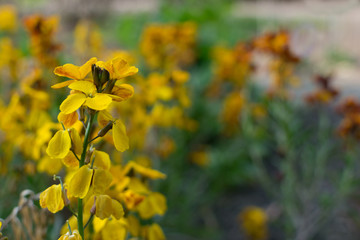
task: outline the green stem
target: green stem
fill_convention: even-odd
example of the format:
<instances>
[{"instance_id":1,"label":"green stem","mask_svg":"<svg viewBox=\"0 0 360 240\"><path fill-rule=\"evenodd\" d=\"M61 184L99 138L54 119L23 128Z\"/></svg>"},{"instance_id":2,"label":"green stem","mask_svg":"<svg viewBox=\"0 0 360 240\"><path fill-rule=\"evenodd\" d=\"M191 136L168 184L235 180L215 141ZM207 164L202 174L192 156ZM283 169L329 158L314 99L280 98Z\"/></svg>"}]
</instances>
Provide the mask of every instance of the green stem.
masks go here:
<instances>
[{"instance_id":1,"label":"green stem","mask_svg":"<svg viewBox=\"0 0 360 240\"><path fill-rule=\"evenodd\" d=\"M89 142L89 138L91 131L92 126L94 118L94 114L90 114L86 129L85 134L83 145L83 149L80 160L79 165L80 169L85 164L85 160L87 149ZM82 199L79 198L78 201L78 215L77 219L78 225L78 229L79 233L83 240L84 240L84 234L83 215L83 204Z\"/></svg>"}]
</instances>

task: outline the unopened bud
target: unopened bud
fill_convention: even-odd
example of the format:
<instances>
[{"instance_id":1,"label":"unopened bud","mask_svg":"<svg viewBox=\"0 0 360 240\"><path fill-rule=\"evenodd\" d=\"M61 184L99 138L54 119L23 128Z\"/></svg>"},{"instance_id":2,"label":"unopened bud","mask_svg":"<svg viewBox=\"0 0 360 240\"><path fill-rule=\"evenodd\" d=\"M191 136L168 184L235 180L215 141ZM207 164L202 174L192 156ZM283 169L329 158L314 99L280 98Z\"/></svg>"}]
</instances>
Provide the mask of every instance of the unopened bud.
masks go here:
<instances>
[{"instance_id":1,"label":"unopened bud","mask_svg":"<svg viewBox=\"0 0 360 240\"><path fill-rule=\"evenodd\" d=\"M109 72L105 69L102 69L100 78L101 85L102 85L109 81L110 77L110 76Z\"/></svg>"},{"instance_id":2,"label":"unopened bud","mask_svg":"<svg viewBox=\"0 0 360 240\"><path fill-rule=\"evenodd\" d=\"M99 131L97 135L98 137L102 137L105 136L108 131L111 130L113 126L113 122L111 121L109 121L105 127L100 130Z\"/></svg>"},{"instance_id":3,"label":"unopened bud","mask_svg":"<svg viewBox=\"0 0 360 240\"><path fill-rule=\"evenodd\" d=\"M100 68L95 65L97 64L93 64L91 68L92 68L92 74L94 83L98 90L101 89L101 85L100 76L101 69Z\"/></svg>"},{"instance_id":4,"label":"unopened bud","mask_svg":"<svg viewBox=\"0 0 360 240\"><path fill-rule=\"evenodd\" d=\"M116 80L109 80L107 83L107 84L104 90L104 93L111 93L112 90L115 84Z\"/></svg>"}]
</instances>

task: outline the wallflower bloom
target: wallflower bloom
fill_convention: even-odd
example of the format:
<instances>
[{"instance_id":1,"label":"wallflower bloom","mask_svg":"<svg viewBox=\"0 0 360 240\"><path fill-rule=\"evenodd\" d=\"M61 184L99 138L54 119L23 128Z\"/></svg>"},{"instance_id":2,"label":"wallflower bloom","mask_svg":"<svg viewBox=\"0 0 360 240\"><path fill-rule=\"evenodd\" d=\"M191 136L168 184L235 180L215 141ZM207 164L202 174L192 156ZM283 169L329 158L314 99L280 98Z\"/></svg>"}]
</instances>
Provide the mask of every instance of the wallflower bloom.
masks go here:
<instances>
[{"instance_id":1,"label":"wallflower bloom","mask_svg":"<svg viewBox=\"0 0 360 240\"><path fill-rule=\"evenodd\" d=\"M105 62L101 61L95 62L98 67L106 69L109 72L110 76L110 80L118 80L124 78L128 76L132 76L138 72L138 68L134 66L130 66L126 61L119 57L115 58Z\"/></svg>"},{"instance_id":2,"label":"wallflower bloom","mask_svg":"<svg viewBox=\"0 0 360 240\"><path fill-rule=\"evenodd\" d=\"M68 195L74 197L81 198L81 199L85 198L89 191L91 186L94 194L103 194L107 188L108 188L112 181L112 176L110 172L106 170L98 168L99 169L91 169L86 165L78 169L72 177L69 182Z\"/></svg>"},{"instance_id":3,"label":"wallflower bloom","mask_svg":"<svg viewBox=\"0 0 360 240\"><path fill-rule=\"evenodd\" d=\"M52 186L48 188L40 194L40 206L43 208L47 208L50 212L55 213L63 209L65 205L64 202L63 197L63 193L62 188L60 184L56 185L52 185Z\"/></svg>"}]
</instances>

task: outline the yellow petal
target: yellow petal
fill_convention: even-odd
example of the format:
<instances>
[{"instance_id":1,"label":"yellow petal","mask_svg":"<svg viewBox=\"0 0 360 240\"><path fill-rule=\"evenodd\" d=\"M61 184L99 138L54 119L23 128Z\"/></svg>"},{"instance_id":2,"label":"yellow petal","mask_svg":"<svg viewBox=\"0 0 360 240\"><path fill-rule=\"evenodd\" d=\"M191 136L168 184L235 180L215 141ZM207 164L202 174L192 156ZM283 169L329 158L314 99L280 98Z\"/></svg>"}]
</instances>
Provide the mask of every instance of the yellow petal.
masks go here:
<instances>
[{"instance_id":1,"label":"yellow petal","mask_svg":"<svg viewBox=\"0 0 360 240\"><path fill-rule=\"evenodd\" d=\"M118 57L112 60L114 75L110 77L112 77L112 79L119 79L136 74L138 72L138 68L131 66L124 60L119 57Z\"/></svg>"},{"instance_id":2,"label":"yellow petal","mask_svg":"<svg viewBox=\"0 0 360 240\"><path fill-rule=\"evenodd\" d=\"M161 228L158 224L154 223L148 228L147 239L150 240L164 240L166 239L164 234Z\"/></svg>"},{"instance_id":3,"label":"yellow petal","mask_svg":"<svg viewBox=\"0 0 360 240\"><path fill-rule=\"evenodd\" d=\"M66 157L62 159L63 164L67 167L74 168L79 166L79 162L72 152L69 152Z\"/></svg>"},{"instance_id":4,"label":"yellow petal","mask_svg":"<svg viewBox=\"0 0 360 240\"><path fill-rule=\"evenodd\" d=\"M117 219L119 219L123 217L124 215L124 211L122 205L117 201L113 199L112 200L112 215Z\"/></svg>"},{"instance_id":5,"label":"yellow petal","mask_svg":"<svg viewBox=\"0 0 360 240\"><path fill-rule=\"evenodd\" d=\"M94 173L94 177L92 187L93 185L93 190L94 194L103 194L107 189L110 185L112 181L112 176L110 172L106 170L100 169L96 169Z\"/></svg>"},{"instance_id":6,"label":"yellow petal","mask_svg":"<svg viewBox=\"0 0 360 240\"><path fill-rule=\"evenodd\" d=\"M99 112L98 117L97 119L99 124L101 128L105 127L108 123L110 121L112 121L112 117L110 113L108 111L104 110Z\"/></svg>"},{"instance_id":7,"label":"yellow petal","mask_svg":"<svg viewBox=\"0 0 360 240\"><path fill-rule=\"evenodd\" d=\"M76 123L78 119L78 115L76 111L73 112L69 114L66 114L62 112L59 113L57 118L59 122L62 122L66 128L70 128L72 126Z\"/></svg>"},{"instance_id":8,"label":"yellow petal","mask_svg":"<svg viewBox=\"0 0 360 240\"><path fill-rule=\"evenodd\" d=\"M98 58L94 57L89 60L83 65L79 68L79 72L80 72L81 79L84 79L86 76L91 70L91 66L96 63L97 59Z\"/></svg>"},{"instance_id":9,"label":"yellow petal","mask_svg":"<svg viewBox=\"0 0 360 240\"><path fill-rule=\"evenodd\" d=\"M112 98L106 94L101 94L99 93L94 96L96 97L91 98L87 98L85 104L87 106L92 109L97 110L103 110L107 108L110 104L112 102Z\"/></svg>"},{"instance_id":10,"label":"yellow petal","mask_svg":"<svg viewBox=\"0 0 360 240\"><path fill-rule=\"evenodd\" d=\"M116 101L122 101L126 100L131 97L132 97L134 93L134 89L131 85L127 84L120 84L119 86L115 85L111 93L113 95L117 96L117 98L112 98Z\"/></svg>"},{"instance_id":11,"label":"yellow petal","mask_svg":"<svg viewBox=\"0 0 360 240\"><path fill-rule=\"evenodd\" d=\"M111 165L110 157L109 156L106 152L95 150L94 155L95 153L94 167L103 169L105 170L109 170Z\"/></svg>"},{"instance_id":12,"label":"yellow petal","mask_svg":"<svg viewBox=\"0 0 360 240\"><path fill-rule=\"evenodd\" d=\"M40 206L43 208L47 208L50 212L55 213L63 209L64 206L63 195L62 189L60 184L56 185L53 185L40 194Z\"/></svg>"},{"instance_id":13,"label":"yellow petal","mask_svg":"<svg viewBox=\"0 0 360 240\"><path fill-rule=\"evenodd\" d=\"M109 196L105 195L100 195L96 197L96 211L95 215L99 218L102 219L109 218L112 214L112 200Z\"/></svg>"},{"instance_id":14,"label":"yellow petal","mask_svg":"<svg viewBox=\"0 0 360 240\"><path fill-rule=\"evenodd\" d=\"M85 78L87 74L91 71L91 65L95 63L97 60L96 58L92 58L80 67L72 64L67 64L55 68L54 73L59 76L62 76L67 77L72 79L81 80Z\"/></svg>"},{"instance_id":15,"label":"yellow petal","mask_svg":"<svg viewBox=\"0 0 360 240\"><path fill-rule=\"evenodd\" d=\"M62 103L60 106L60 110L65 114L69 114L72 113L82 106L86 99L86 97L84 94L80 93L75 93L77 94L72 94L67 97Z\"/></svg>"},{"instance_id":16,"label":"yellow petal","mask_svg":"<svg viewBox=\"0 0 360 240\"><path fill-rule=\"evenodd\" d=\"M142 166L141 165L136 163L137 162L131 162L133 163L132 166L134 170L135 171L144 176L153 179L165 179L166 177L166 175L156 170Z\"/></svg>"},{"instance_id":17,"label":"yellow petal","mask_svg":"<svg viewBox=\"0 0 360 240\"><path fill-rule=\"evenodd\" d=\"M66 81L52 85L51 88L56 89L62 88L67 86L76 81L77 80L69 80L67 81Z\"/></svg>"},{"instance_id":18,"label":"yellow petal","mask_svg":"<svg viewBox=\"0 0 360 240\"><path fill-rule=\"evenodd\" d=\"M61 160L60 159L52 158L50 157L45 155L45 156L41 158L37 165L37 170L40 172L45 172L51 176L58 173L62 168Z\"/></svg>"},{"instance_id":19,"label":"yellow petal","mask_svg":"<svg viewBox=\"0 0 360 240\"><path fill-rule=\"evenodd\" d=\"M76 129L72 128L69 130L72 142L72 147L75 153L79 155L81 155L83 150L83 144L79 134Z\"/></svg>"},{"instance_id":20,"label":"yellow petal","mask_svg":"<svg viewBox=\"0 0 360 240\"><path fill-rule=\"evenodd\" d=\"M96 92L96 87L93 82L87 81L78 81L71 83L68 87L73 90L81 91L87 95L88 95L92 94Z\"/></svg>"},{"instance_id":21,"label":"yellow petal","mask_svg":"<svg viewBox=\"0 0 360 240\"><path fill-rule=\"evenodd\" d=\"M126 129L124 124L119 120L117 120L114 122L113 129L113 138L115 147L118 151L122 152L128 149L129 147L129 139L126 133Z\"/></svg>"},{"instance_id":22,"label":"yellow petal","mask_svg":"<svg viewBox=\"0 0 360 240\"><path fill-rule=\"evenodd\" d=\"M69 151L71 146L71 142L70 137L67 131L65 130L60 130L56 132L56 133L51 140L50 140L46 151L49 156L53 158L59 158L59 159L63 158L67 155Z\"/></svg>"},{"instance_id":23,"label":"yellow petal","mask_svg":"<svg viewBox=\"0 0 360 240\"><path fill-rule=\"evenodd\" d=\"M81 79L81 75L79 71L79 67L72 64L66 64L62 66L60 66L55 68L54 73L55 74L59 76L63 76L66 77L73 79L79 80Z\"/></svg>"},{"instance_id":24,"label":"yellow petal","mask_svg":"<svg viewBox=\"0 0 360 240\"><path fill-rule=\"evenodd\" d=\"M69 183L68 193L70 197L71 196L83 199L87 194L89 190L93 173L94 170L85 165L86 166L83 166L75 172Z\"/></svg>"},{"instance_id":25,"label":"yellow petal","mask_svg":"<svg viewBox=\"0 0 360 240\"><path fill-rule=\"evenodd\" d=\"M166 199L162 194L158 193L152 193L146 197L138 206L137 209L142 219L147 219L151 218L156 215L163 215L166 211L167 210Z\"/></svg>"},{"instance_id":26,"label":"yellow petal","mask_svg":"<svg viewBox=\"0 0 360 240\"><path fill-rule=\"evenodd\" d=\"M107 222L107 223L101 232L101 239L104 240L122 240L126 239L127 233L127 227L123 221L119 220L113 220L115 219L112 220Z\"/></svg>"}]
</instances>

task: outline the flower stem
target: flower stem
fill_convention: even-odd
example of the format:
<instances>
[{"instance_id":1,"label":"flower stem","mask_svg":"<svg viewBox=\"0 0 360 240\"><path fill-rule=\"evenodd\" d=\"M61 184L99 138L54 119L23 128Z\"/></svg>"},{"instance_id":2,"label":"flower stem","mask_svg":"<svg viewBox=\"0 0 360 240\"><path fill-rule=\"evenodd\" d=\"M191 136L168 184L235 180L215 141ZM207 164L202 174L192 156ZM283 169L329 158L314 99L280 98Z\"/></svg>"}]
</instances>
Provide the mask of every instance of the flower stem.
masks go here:
<instances>
[{"instance_id":1,"label":"flower stem","mask_svg":"<svg viewBox=\"0 0 360 240\"><path fill-rule=\"evenodd\" d=\"M85 134L83 145L83 149L80 160L79 165L80 169L85 163L85 160L87 149L89 142L89 138L91 131L92 126L95 114L90 114L89 116L89 120L88 120L86 129ZM84 234L83 215L83 204L82 199L79 198L78 201L78 215L77 219L78 225L78 229L79 233L83 240L84 240Z\"/></svg>"}]
</instances>

